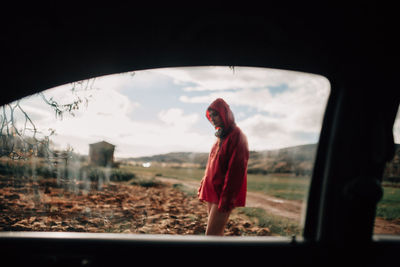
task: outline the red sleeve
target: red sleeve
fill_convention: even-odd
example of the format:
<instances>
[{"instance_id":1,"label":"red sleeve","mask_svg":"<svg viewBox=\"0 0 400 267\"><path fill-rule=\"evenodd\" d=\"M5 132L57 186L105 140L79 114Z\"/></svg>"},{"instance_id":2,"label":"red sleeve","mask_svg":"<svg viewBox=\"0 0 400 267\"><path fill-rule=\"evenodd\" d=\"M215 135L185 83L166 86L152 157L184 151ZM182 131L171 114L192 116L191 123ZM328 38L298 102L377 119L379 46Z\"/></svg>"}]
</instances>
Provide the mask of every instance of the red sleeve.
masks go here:
<instances>
[{"instance_id":1,"label":"red sleeve","mask_svg":"<svg viewBox=\"0 0 400 267\"><path fill-rule=\"evenodd\" d=\"M243 135L239 135L236 145L232 151L227 170L225 177L224 184L218 207L219 212L225 212L229 211L234 208L235 199L242 187L244 181L247 174L247 163L249 155L248 147L246 139Z\"/></svg>"}]
</instances>

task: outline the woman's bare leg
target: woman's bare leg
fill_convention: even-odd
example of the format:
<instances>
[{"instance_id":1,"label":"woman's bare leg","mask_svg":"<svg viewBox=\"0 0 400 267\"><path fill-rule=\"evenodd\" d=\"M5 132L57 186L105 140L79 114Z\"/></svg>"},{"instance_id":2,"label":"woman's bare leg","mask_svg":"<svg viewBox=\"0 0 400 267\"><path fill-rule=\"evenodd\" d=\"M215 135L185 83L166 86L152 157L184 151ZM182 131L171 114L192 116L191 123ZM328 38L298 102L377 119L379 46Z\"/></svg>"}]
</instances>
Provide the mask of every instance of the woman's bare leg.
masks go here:
<instances>
[{"instance_id":1,"label":"woman's bare leg","mask_svg":"<svg viewBox=\"0 0 400 267\"><path fill-rule=\"evenodd\" d=\"M211 208L213 203L207 202L207 210L208 216L210 216Z\"/></svg>"},{"instance_id":2,"label":"woman's bare leg","mask_svg":"<svg viewBox=\"0 0 400 267\"><path fill-rule=\"evenodd\" d=\"M206 235L214 235L223 236L224 232L225 226L229 218L231 212L219 212L218 209L218 205L214 203L208 203L208 208L209 214L207 227L206 231Z\"/></svg>"}]
</instances>

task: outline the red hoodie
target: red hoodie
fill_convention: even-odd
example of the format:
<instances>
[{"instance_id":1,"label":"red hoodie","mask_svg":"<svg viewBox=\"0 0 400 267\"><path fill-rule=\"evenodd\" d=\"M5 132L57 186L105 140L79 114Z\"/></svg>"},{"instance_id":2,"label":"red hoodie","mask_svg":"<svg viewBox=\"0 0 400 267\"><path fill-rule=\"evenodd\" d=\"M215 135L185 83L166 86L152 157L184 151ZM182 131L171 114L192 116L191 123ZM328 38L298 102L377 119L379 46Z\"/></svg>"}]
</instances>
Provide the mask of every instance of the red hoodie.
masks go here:
<instances>
[{"instance_id":1,"label":"red hoodie","mask_svg":"<svg viewBox=\"0 0 400 267\"><path fill-rule=\"evenodd\" d=\"M242 132L235 124L233 114L228 105L223 99L218 98L208 108L206 114L207 118L211 121L208 110L212 109L218 112L224 124L222 137L214 144L209 155L208 162L206 167L205 174L201 182L198 195L200 200L218 204L218 210L222 212L226 212L236 207L245 206L245 202L247 189L247 166L249 155L248 145L246 136Z\"/></svg>"}]
</instances>

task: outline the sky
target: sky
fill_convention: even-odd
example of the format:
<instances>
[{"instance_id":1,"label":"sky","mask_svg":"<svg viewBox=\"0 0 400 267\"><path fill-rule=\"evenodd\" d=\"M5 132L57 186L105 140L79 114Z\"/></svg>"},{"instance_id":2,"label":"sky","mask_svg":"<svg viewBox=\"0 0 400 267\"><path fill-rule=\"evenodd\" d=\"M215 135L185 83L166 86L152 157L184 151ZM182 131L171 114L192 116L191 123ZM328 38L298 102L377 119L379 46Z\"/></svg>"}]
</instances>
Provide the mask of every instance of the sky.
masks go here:
<instances>
[{"instance_id":1,"label":"sky","mask_svg":"<svg viewBox=\"0 0 400 267\"><path fill-rule=\"evenodd\" d=\"M69 144L77 153L88 154L89 144L103 140L116 145L115 157L131 157L146 156L171 152L208 152L215 141L214 129L205 116L205 112L210 103L218 97L223 98L230 106L234 114L236 123L247 136L250 150L267 150L318 142L319 135L324 111L330 91L330 83L325 77L313 74L264 68L207 66L209 67L192 67L153 69L98 77L75 85L75 91L71 90L73 83L46 90L42 92L47 99L51 98L61 104L70 103L78 98L88 99L87 103L81 103L74 115L66 114L61 118L55 116L55 112L45 103L40 95L36 94L20 100L20 105L30 116L39 130L44 133L48 133L50 128L55 130L55 135L50 138L58 149L65 149ZM18 122L22 125L23 120L17 116Z\"/></svg>"}]
</instances>

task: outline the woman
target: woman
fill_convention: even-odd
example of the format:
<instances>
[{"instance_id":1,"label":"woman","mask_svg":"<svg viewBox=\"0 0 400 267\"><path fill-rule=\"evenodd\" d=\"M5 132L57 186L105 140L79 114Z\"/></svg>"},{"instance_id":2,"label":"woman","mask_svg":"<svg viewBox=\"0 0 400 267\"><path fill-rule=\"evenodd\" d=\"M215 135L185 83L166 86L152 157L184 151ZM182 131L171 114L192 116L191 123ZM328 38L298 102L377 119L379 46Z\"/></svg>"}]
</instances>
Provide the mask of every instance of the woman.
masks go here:
<instances>
[{"instance_id":1,"label":"woman","mask_svg":"<svg viewBox=\"0 0 400 267\"><path fill-rule=\"evenodd\" d=\"M199 199L208 203L208 222L206 231L206 235L223 235L225 226L229 218L232 209L236 207L245 206L246 193L247 189L247 165L249 154L247 139L240 129L236 126L233 114L228 104L223 99L218 98L209 106L206 112L206 117L215 126L217 140L210 152L204 176L201 183L198 193Z\"/></svg>"}]
</instances>

